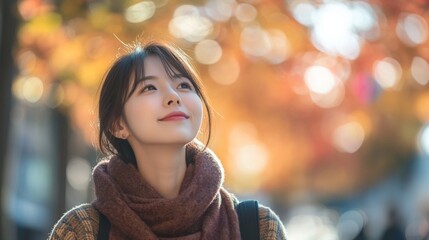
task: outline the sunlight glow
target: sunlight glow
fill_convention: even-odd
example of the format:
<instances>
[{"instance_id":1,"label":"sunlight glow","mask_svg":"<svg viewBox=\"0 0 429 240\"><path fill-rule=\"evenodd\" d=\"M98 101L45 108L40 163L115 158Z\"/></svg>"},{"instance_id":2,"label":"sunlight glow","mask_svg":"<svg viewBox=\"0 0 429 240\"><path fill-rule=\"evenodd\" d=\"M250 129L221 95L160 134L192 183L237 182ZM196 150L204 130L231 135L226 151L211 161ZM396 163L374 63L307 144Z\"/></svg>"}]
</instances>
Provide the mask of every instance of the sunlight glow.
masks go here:
<instances>
[{"instance_id":1,"label":"sunlight glow","mask_svg":"<svg viewBox=\"0 0 429 240\"><path fill-rule=\"evenodd\" d=\"M351 7L352 19L354 27L358 30L361 31L370 31L374 26L376 22L377 21L376 16L371 6L367 2L359 1L353 1Z\"/></svg>"},{"instance_id":2,"label":"sunlight glow","mask_svg":"<svg viewBox=\"0 0 429 240\"><path fill-rule=\"evenodd\" d=\"M284 32L280 30L275 28L266 30L258 26L248 26L243 29L240 36L240 45L242 50L248 55L254 57L260 57L273 64L278 64L283 62L289 57L290 51L290 45L288 40Z\"/></svg>"},{"instance_id":3,"label":"sunlight glow","mask_svg":"<svg viewBox=\"0 0 429 240\"><path fill-rule=\"evenodd\" d=\"M398 20L398 24L396 28L396 33L400 40L406 44L410 46L414 46L424 43L428 38L428 26L424 18L416 14L402 14Z\"/></svg>"},{"instance_id":4,"label":"sunlight glow","mask_svg":"<svg viewBox=\"0 0 429 240\"><path fill-rule=\"evenodd\" d=\"M291 215L290 219L285 225L286 230L287 228L288 239L301 240L312 240L316 239L325 240L339 240L336 228L334 224L336 220L335 217L336 213L332 213L332 212L324 208L317 206L305 206L301 207L295 208Z\"/></svg>"},{"instance_id":5,"label":"sunlight glow","mask_svg":"<svg viewBox=\"0 0 429 240\"><path fill-rule=\"evenodd\" d=\"M292 7L292 12L295 19L300 23L306 26L311 26L313 23L313 19L314 15L317 11L317 9L312 4L305 2L301 2Z\"/></svg>"},{"instance_id":6,"label":"sunlight glow","mask_svg":"<svg viewBox=\"0 0 429 240\"><path fill-rule=\"evenodd\" d=\"M429 81L429 66L428 62L424 59L416 56L416 57L413 58L411 65L411 73L413 77L416 81L418 83L421 85L426 85Z\"/></svg>"},{"instance_id":7,"label":"sunlight glow","mask_svg":"<svg viewBox=\"0 0 429 240\"><path fill-rule=\"evenodd\" d=\"M234 157L237 168L240 167L242 171L246 174L258 174L262 172L267 163L268 159L268 153L266 149L263 145L256 143L253 144L243 145L234 151Z\"/></svg>"},{"instance_id":8,"label":"sunlight glow","mask_svg":"<svg viewBox=\"0 0 429 240\"><path fill-rule=\"evenodd\" d=\"M361 146L364 140L365 136L364 130L361 125L357 122L350 122L340 126L336 128L333 134L332 139L333 145L340 151L349 153L353 153L357 151Z\"/></svg>"},{"instance_id":9,"label":"sunlight glow","mask_svg":"<svg viewBox=\"0 0 429 240\"><path fill-rule=\"evenodd\" d=\"M212 19L216 21L223 22L225 22L229 20L233 13L232 9L235 2L234 0L208 0L204 9L208 16Z\"/></svg>"},{"instance_id":10,"label":"sunlight glow","mask_svg":"<svg viewBox=\"0 0 429 240\"><path fill-rule=\"evenodd\" d=\"M150 1L145 1L132 5L125 10L125 17L127 21L133 23L137 23L142 22L149 19L154 15L156 8L156 6L154 2Z\"/></svg>"},{"instance_id":11,"label":"sunlight glow","mask_svg":"<svg viewBox=\"0 0 429 240\"><path fill-rule=\"evenodd\" d=\"M237 175L241 175L243 177L254 176L260 174L264 169L267 164L268 160L269 154L265 146L258 140L256 128L252 124L248 123L238 123L232 130L229 137L230 145L229 149L230 149L235 168Z\"/></svg>"},{"instance_id":12,"label":"sunlight glow","mask_svg":"<svg viewBox=\"0 0 429 240\"><path fill-rule=\"evenodd\" d=\"M29 102L34 103L40 100L43 94L44 88L43 82L38 78L36 77L30 77L23 80L22 84L22 88L20 89L21 93L19 94L24 97L23 98Z\"/></svg>"},{"instance_id":13,"label":"sunlight glow","mask_svg":"<svg viewBox=\"0 0 429 240\"><path fill-rule=\"evenodd\" d=\"M190 5L182 5L175 10L174 17L169 24L169 32L177 38L182 38L190 42L198 42L202 40L212 33L213 29L213 24L210 19L200 15L198 8L194 6Z\"/></svg>"},{"instance_id":14,"label":"sunlight glow","mask_svg":"<svg viewBox=\"0 0 429 240\"><path fill-rule=\"evenodd\" d=\"M310 96L313 102L320 107L325 108L331 108L339 105L343 101L344 97L344 84L338 77L333 74L331 70L323 66L319 66L315 65L310 67L305 71L304 78L305 83L310 91Z\"/></svg>"},{"instance_id":15,"label":"sunlight glow","mask_svg":"<svg viewBox=\"0 0 429 240\"><path fill-rule=\"evenodd\" d=\"M247 27L241 32L240 43L241 47L244 52L250 55L259 57L262 56L266 55L271 49L271 43L269 37L269 36L266 31L259 27Z\"/></svg>"},{"instance_id":16,"label":"sunlight glow","mask_svg":"<svg viewBox=\"0 0 429 240\"><path fill-rule=\"evenodd\" d=\"M203 40L198 43L195 47L195 56L197 61L203 64L209 65L218 62L222 55L222 48L217 41L213 40Z\"/></svg>"},{"instance_id":17,"label":"sunlight glow","mask_svg":"<svg viewBox=\"0 0 429 240\"><path fill-rule=\"evenodd\" d=\"M311 29L311 40L314 46L325 53L332 55L339 55L347 59L356 59L359 55L361 50L362 38L372 37L375 33L370 34L375 28L377 24L376 14L372 8L368 3L361 1L346 2L338 1L327 1L319 6L317 6L310 1L305 1L295 4L291 4L292 14L297 21Z\"/></svg>"},{"instance_id":18,"label":"sunlight glow","mask_svg":"<svg viewBox=\"0 0 429 240\"><path fill-rule=\"evenodd\" d=\"M400 64L395 59L391 58L385 58L384 60L378 61L374 63L373 72L374 77L381 87L385 89L394 88L398 85L400 78L402 74L402 69Z\"/></svg>"},{"instance_id":19,"label":"sunlight glow","mask_svg":"<svg viewBox=\"0 0 429 240\"><path fill-rule=\"evenodd\" d=\"M427 124L421 128L419 135L419 144L421 151L427 155L429 155L429 125Z\"/></svg>"},{"instance_id":20,"label":"sunlight glow","mask_svg":"<svg viewBox=\"0 0 429 240\"><path fill-rule=\"evenodd\" d=\"M322 94L310 91L310 96L312 101L318 106L324 108L331 108L335 107L339 105L343 102L345 93L344 92L344 84L336 79L337 83L335 87L329 92L325 94Z\"/></svg>"},{"instance_id":21,"label":"sunlight glow","mask_svg":"<svg viewBox=\"0 0 429 240\"><path fill-rule=\"evenodd\" d=\"M215 64L209 65L209 74L212 79L218 83L224 85L228 85L232 84L237 81L238 78L240 73L240 66L238 60L236 59L232 56L227 55L223 55L221 59L217 62Z\"/></svg>"},{"instance_id":22,"label":"sunlight glow","mask_svg":"<svg viewBox=\"0 0 429 240\"><path fill-rule=\"evenodd\" d=\"M283 62L289 57L290 53L290 45L288 40L284 32L277 29L270 29L269 31L268 29L268 34L271 47L270 50L264 57L267 61L273 64L279 64Z\"/></svg>"},{"instance_id":23,"label":"sunlight glow","mask_svg":"<svg viewBox=\"0 0 429 240\"><path fill-rule=\"evenodd\" d=\"M318 10L314 22L315 25L312 34L312 40L315 45L322 50L330 54L339 54L349 59L354 59L360 54L360 48L358 36L353 31L353 23L352 14L349 8L345 4L338 2L332 2L324 5Z\"/></svg>"},{"instance_id":24,"label":"sunlight glow","mask_svg":"<svg viewBox=\"0 0 429 240\"><path fill-rule=\"evenodd\" d=\"M330 70L324 67L320 66L313 66L308 68L305 72L304 80L309 90L316 93L325 94L329 92L335 87L335 83L334 76Z\"/></svg>"},{"instance_id":25,"label":"sunlight glow","mask_svg":"<svg viewBox=\"0 0 429 240\"><path fill-rule=\"evenodd\" d=\"M87 189L90 180L91 172L91 168L87 160L80 158L76 157L76 158L71 159L67 165L66 172L67 179L69 183L74 189L82 191Z\"/></svg>"},{"instance_id":26,"label":"sunlight glow","mask_svg":"<svg viewBox=\"0 0 429 240\"><path fill-rule=\"evenodd\" d=\"M254 20L256 18L257 14L257 10L253 5L245 3L240 3L236 8L235 12L235 16L239 21L244 22L250 22Z\"/></svg>"}]
</instances>

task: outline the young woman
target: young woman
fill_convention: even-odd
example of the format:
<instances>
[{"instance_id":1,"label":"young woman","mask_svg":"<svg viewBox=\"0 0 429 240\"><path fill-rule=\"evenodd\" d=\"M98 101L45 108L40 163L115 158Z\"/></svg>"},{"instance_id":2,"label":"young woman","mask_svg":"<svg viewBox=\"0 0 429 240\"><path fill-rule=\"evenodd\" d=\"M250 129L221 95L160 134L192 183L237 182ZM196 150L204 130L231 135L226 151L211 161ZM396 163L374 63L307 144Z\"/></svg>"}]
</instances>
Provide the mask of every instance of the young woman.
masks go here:
<instances>
[{"instance_id":1,"label":"young woman","mask_svg":"<svg viewBox=\"0 0 429 240\"><path fill-rule=\"evenodd\" d=\"M199 79L183 53L170 45L156 42L152 42L144 45L133 46L131 51L118 59L109 70L102 85L99 102L99 140L100 150L110 156L94 168L93 175L96 197L93 203L77 206L65 214L54 227L49 239L96 239L99 235L100 216L105 217L110 224L109 239L240 239L240 228L235 206L239 201L222 186L224 178L222 166L214 153L196 139L205 113L208 123L208 142L210 138L210 109L200 87ZM284 227L276 215L269 208L259 205L259 231L260 239L286 239Z\"/></svg>"}]
</instances>

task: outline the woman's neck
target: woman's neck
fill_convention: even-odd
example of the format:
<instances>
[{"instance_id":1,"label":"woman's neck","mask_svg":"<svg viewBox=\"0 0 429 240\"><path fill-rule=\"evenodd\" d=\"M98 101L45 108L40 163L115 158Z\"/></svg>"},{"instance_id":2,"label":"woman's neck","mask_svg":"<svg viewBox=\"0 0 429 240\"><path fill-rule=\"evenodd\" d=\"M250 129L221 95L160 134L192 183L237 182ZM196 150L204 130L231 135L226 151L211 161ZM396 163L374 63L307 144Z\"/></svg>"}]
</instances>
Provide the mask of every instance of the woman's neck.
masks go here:
<instances>
[{"instance_id":1,"label":"woman's neck","mask_svg":"<svg viewBox=\"0 0 429 240\"><path fill-rule=\"evenodd\" d=\"M135 153L138 171L147 182L165 198L171 199L177 197L186 171L186 146L181 147L173 146L175 147L157 146L146 146L134 152Z\"/></svg>"}]
</instances>

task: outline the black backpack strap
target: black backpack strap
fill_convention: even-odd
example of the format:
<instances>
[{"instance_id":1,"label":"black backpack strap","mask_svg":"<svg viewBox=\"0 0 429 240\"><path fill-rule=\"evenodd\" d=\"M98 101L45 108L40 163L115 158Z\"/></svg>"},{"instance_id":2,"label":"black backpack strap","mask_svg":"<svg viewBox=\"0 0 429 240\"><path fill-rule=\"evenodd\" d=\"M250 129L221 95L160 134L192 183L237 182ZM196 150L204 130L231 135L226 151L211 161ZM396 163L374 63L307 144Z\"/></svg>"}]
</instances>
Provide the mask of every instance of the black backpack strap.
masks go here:
<instances>
[{"instance_id":1,"label":"black backpack strap","mask_svg":"<svg viewBox=\"0 0 429 240\"><path fill-rule=\"evenodd\" d=\"M252 200L241 201L236 207L236 210L238 215L241 238L244 240L260 240L259 225L259 212L258 201Z\"/></svg>"},{"instance_id":2,"label":"black backpack strap","mask_svg":"<svg viewBox=\"0 0 429 240\"><path fill-rule=\"evenodd\" d=\"M110 226L110 222L105 215L98 211L99 213L99 230L97 240L108 240L109 238Z\"/></svg>"}]
</instances>

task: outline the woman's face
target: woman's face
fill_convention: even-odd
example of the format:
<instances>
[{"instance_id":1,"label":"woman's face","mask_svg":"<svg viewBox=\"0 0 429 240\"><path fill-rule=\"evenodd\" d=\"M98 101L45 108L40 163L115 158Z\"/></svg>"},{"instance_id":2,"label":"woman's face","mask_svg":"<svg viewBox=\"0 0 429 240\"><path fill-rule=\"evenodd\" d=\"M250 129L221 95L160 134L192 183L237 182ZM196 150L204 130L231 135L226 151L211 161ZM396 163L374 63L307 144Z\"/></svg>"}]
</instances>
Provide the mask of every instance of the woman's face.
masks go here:
<instances>
[{"instance_id":1,"label":"woman's face","mask_svg":"<svg viewBox=\"0 0 429 240\"><path fill-rule=\"evenodd\" d=\"M131 79L131 83L137 80L137 87L124 106L124 116L121 120L122 129L120 135L125 136L133 148L137 146L167 144L185 145L193 140L196 136L200 128L202 120L203 110L202 102L194 88L190 80L182 76L179 72L175 72L172 78L167 74L161 61L158 56L148 56L144 62L145 74L144 79Z\"/></svg>"}]
</instances>

